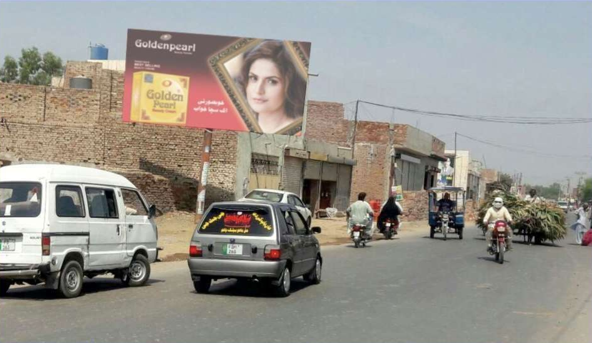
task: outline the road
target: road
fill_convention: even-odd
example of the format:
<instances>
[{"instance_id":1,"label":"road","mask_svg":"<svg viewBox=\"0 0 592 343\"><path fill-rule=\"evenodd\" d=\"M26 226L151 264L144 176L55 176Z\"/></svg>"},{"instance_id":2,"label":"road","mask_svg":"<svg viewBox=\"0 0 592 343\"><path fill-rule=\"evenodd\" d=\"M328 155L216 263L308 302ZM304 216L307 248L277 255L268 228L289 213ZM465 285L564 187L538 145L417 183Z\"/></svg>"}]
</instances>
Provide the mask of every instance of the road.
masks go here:
<instances>
[{"instance_id":1,"label":"road","mask_svg":"<svg viewBox=\"0 0 592 343\"><path fill-rule=\"evenodd\" d=\"M40 287L11 288L6 298L0 299L0 342L521 342L590 342L592 338L592 268L592 248L574 245L572 234L556 245L530 246L517 243L504 265L497 264L485 251L485 242L476 228L468 228L463 241L453 238L446 241L426 238L427 232L389 241L376 241L361 249L345 246L325 247L324 252L323 283L314 287L302 280L294 280L292 296L283 299L268 296L258 284L240 288L234 281L219 281L213 285L211 294L201 295L194 292L185 262L154 263L150 285L140 288L124 288L118 281L108 278L86 280L82 297L70 300L55 298L53 293Z\"/></svg>"}]
</instances>

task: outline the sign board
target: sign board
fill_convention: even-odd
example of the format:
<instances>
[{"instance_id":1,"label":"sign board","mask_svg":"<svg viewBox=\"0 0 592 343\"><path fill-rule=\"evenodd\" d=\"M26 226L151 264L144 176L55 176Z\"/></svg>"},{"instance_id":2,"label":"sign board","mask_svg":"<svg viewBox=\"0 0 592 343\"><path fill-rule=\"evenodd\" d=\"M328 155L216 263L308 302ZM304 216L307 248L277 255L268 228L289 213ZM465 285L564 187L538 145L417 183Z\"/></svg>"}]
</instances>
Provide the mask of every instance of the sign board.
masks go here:
<instances>
[{"instance_id":1,"label":"sign board","mask_svg":"<svg viewBox=\"0 0 592 343\"><path fill-rule=\"evenodd\" d=\"M275 40L129 29L128 33L124 90L123 121L221 130L246 131L292 135L299 134L302 130L311 43Z\"/></svg>"}]
</instances>

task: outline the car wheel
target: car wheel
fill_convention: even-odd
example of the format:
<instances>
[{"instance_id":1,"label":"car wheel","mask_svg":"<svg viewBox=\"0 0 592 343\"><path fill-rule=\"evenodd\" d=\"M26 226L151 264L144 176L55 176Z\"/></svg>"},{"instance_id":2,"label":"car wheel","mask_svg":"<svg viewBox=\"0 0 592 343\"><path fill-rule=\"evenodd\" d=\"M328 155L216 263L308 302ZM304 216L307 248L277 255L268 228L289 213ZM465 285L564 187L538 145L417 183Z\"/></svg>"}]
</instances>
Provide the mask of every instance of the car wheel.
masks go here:
<instances>
[{"instance_id":1,"label":"car wheel","mask_svg":"<svg viewBox=\"0 0 592 343\"><path fill-rule=\"evenodd\" d=\"M131 287L136 287L144 285L148 281L151 271L150 264L147 258L143 255L137 254L132 261L130 265L129 270L126 276L123 280L124 284Z\"/></svg>"},{"instance_id":2,"label":"car wheel","mask_svg":"<svg viewBox=\"0 0 592 343\"><path fill-rule=\"evenodd\" d=\"M320 284L321 280L322 272L322 263L319 257L317 257L314 268L307 274L305 274L304 279L314 284Z\"/></svg>"},{"instance_id":3,"label":"car wheel","mask_svg":"<svg viewBox=\"0 0 592 343\"><path fill-rule=\"evenodd\" d=\"M286 297L290 295L291 280L291 276L290 269L286 267L282 273L282 275L280 278L278 286L276 286L276 294L280 297Z\"/></svg>"},{"instance_id":4,"label":"car wheel","mask_svg":"<svg viewBox=\"0 0 592 343\"><path fill-rule=\"evenodd\" d=\"M208 293L211 286L212 278L210 277L201 276L199 281L195 281L193 282L196 292L199 293L203 294Z\"/></svg>"},{"instance_id":5,"label":"car wheel","mask_svg":"<svg viewBox=\"0 0 592 343\"><path fill-rule=\"evenodd\" d=\"M60 276L58 291L61 296L65 298L72 298L77 297L81 293L83 282L83 273L82 268L77 260L71 260L66 262L61 271Z\"/></svg>"},{"instance_id":6,"label":"car wheel","mask_svg":"<svg viewBox=\"0 0 592 343\"><path fill-rule=\"evenodd\" d=\"M0 296L2 296L6 295L7 292L11 285L11 284L9 281L5 280L0 280Z\"/></svg>"}]
</instances>

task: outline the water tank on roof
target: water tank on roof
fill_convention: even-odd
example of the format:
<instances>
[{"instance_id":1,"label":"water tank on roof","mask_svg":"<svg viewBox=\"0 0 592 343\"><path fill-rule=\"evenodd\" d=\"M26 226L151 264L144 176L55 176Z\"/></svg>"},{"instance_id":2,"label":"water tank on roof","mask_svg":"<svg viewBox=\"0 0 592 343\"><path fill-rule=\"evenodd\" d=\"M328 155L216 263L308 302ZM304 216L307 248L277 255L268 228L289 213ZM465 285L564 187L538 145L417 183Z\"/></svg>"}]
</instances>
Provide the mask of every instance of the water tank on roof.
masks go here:
<instances>
[{"instance_id":1,"label":"water tank on roof","mask_svg":"<svg viewBox=\"0 0 592 343\"><path fill-rule=\"evenodd\" d=\"M107 60L108 58L108 48L107 48L102 44L96 44L90 46L90 59L93 60Z\"/></svg>"},{"instance_id":2,"label":"water tank on roof","mask_svg":"<svg viewBox=\"0 0 592 343\"><path fill-rule=\"evenodd\" d=\"M84 77L85 76L75 76L77 77L72 77L69 82L69 87L75 89L92 89L92 79Z\"/></svg>"}]
</instances>

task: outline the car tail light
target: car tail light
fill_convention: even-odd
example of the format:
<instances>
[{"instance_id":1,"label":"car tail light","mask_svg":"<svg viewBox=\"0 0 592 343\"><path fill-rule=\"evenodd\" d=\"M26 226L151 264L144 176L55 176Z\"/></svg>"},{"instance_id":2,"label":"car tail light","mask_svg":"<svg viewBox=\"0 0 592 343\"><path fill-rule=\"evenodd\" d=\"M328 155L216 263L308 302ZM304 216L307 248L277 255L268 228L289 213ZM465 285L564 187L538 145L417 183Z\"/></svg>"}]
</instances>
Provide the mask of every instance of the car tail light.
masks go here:
<instances>
[{"instance_id":1,"label":"car tail light","mask_svg":"<svg viewBox=\"0 0 592 343\"><path fill-rule=\"evenodd\" d=\"M279 260L281 257L281 250L279 246L273 245L271 246L269 245L265 247L264 254L264 259L267 260Z\"/></svg>"},{"instance_id":2,"label":"car tail light","mask_svg":"<svg viewBox=\"0 0 592 343\"><path fill-rule=\"evenodd\" d=\"M189 250L190 257L202 257L202 251L201 246L195 245L191 244L193 245L190 245L190 252Z\"/></svg>"},{"instance_id":3,"label":"car tail light","mask_svg":"<svg viewBox=\"0 0 592 343\"><path fill-rule=\"evenodd\" d=\"M44 256L48 256L50 255L50 251L51 237L49 236L43 235L42 238L42 255Z\"/></svg>"}]
</instances>

